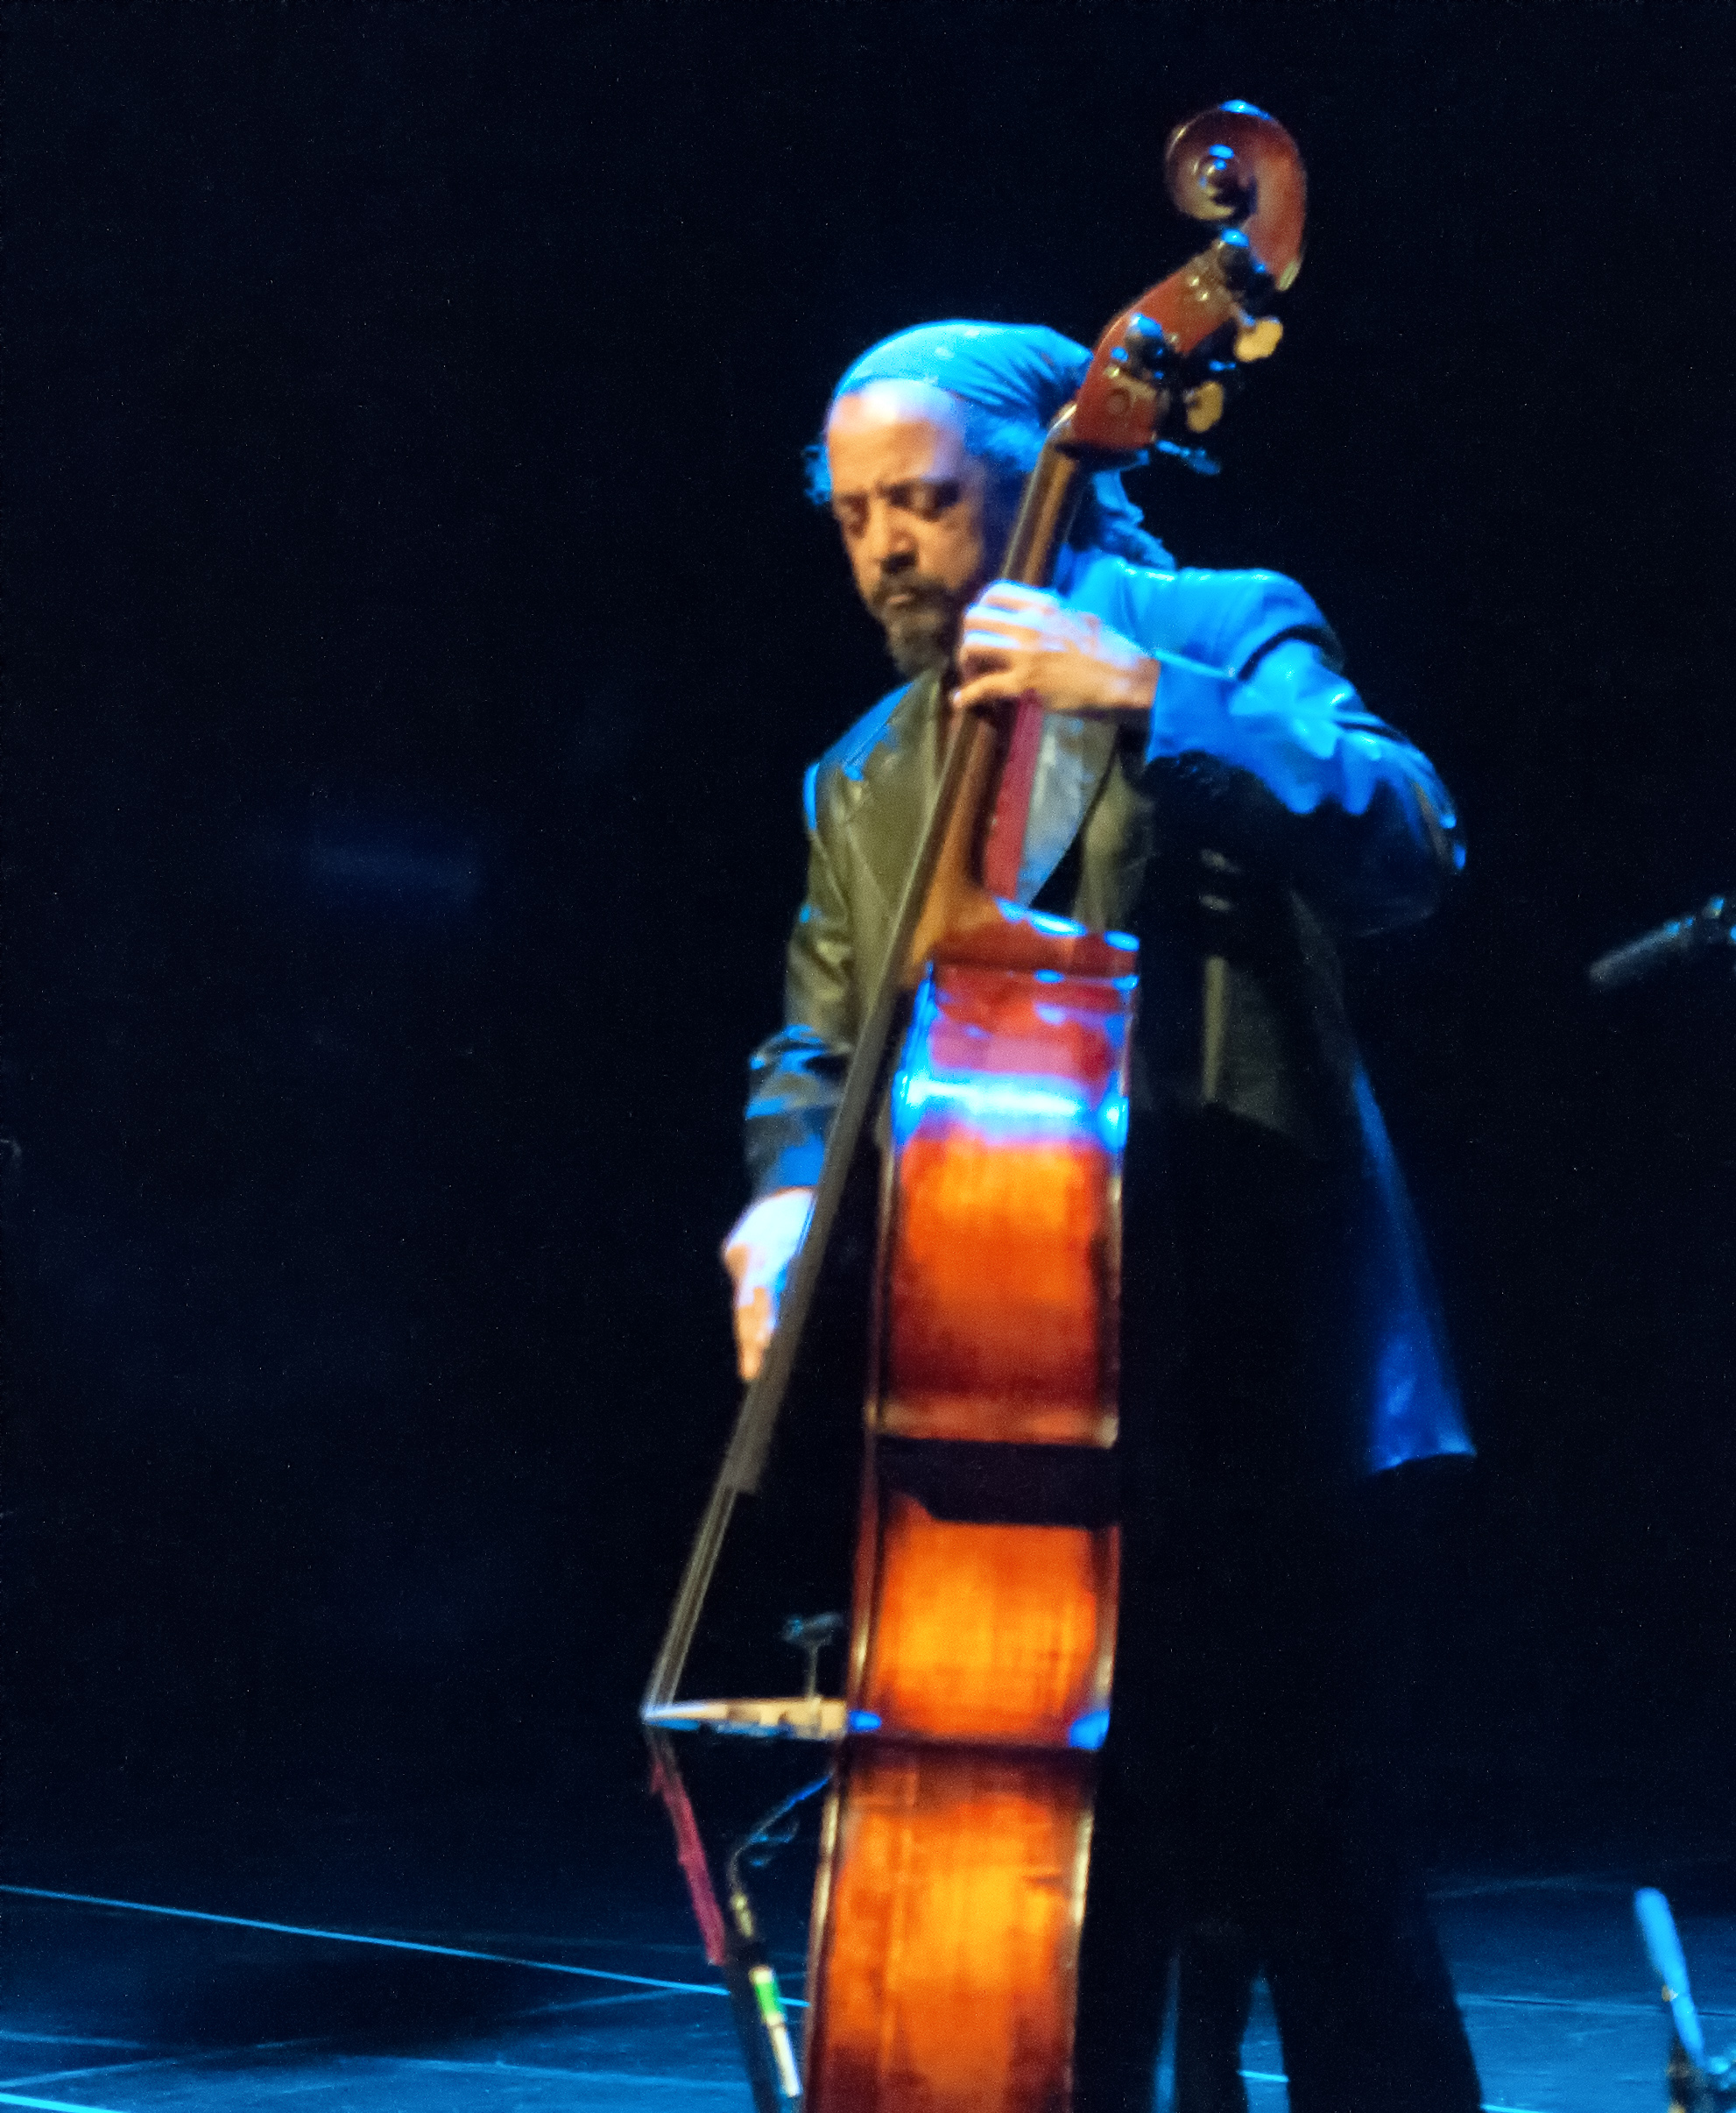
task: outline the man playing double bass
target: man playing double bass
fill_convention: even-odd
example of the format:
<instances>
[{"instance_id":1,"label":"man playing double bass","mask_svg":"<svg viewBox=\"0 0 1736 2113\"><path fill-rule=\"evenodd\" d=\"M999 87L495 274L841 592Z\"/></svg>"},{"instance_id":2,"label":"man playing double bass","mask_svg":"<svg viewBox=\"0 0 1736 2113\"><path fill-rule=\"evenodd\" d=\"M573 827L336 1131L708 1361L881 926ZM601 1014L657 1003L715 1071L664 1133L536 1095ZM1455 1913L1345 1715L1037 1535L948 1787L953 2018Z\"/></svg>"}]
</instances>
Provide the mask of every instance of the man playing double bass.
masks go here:
<instances>
[{"instance_id":1,"label":"man playing double bass","mask_svg":"<svg viewBox=\"0 0 1736 2113\"><path fill-rule=\"evenodd\" d=\"M804 1223L846 1059L878 979L917 834L935 787L948 715L1034 693L1047 708L1017 891L1024 903L1140 938L1140 984L1125 1180L1121 1403L1124 1557L1120 1636L1083 1943L1076 2070L1078 2113L1149 2104L1170 1958L1180 1947L1182 2088L1195 2113L1235 2103L1236 1985L1215 1987L1231 2030L1210 2047L1212 1932L1267 1977L1300 2113L1473 2113L1479 2097L1473 2064L1393 1801L1384 1702L1393 1637L1379 1636L1415 1491L1470 1450L1401 1183L1342 1007L1332 940L1421 918L1460 864L1449 797L1425 758L1359 703L1318 609L1295 583L1273 574L1176 569L1111 472L1093 478L1050 592L992 581L1026 471L1088 364L1085 349L1041 328L948 322L904 332L865 353L838 384L809 472L903 681L808 773L808 889L788 948L787 1026L754 1055L746 1132L755 1198L727 1243L743 1375L757 1369Z\"/></svg>"}]
</instances>

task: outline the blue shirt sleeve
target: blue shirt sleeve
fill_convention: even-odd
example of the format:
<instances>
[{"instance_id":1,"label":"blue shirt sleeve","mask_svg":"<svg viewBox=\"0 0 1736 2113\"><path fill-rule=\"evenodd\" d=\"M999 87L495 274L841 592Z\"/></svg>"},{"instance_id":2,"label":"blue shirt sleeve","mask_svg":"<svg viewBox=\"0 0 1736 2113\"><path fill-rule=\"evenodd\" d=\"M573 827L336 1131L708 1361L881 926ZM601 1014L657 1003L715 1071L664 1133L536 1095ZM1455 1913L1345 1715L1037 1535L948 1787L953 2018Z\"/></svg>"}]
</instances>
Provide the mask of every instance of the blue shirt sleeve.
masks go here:
<instances>
[{"instance_id":1,"label":"blue shirt sleeve","mask_svg":"<svg viewBox=\"0 0 1736 2113\"><path fill-rule=\"evenodd\" d=\"M1089 611L1162 661L1145 759L1146 784L1169 818L1231 859L1283 877L1337 925L1353 931L1380 930L1426 915L1463 860L1451 801L1432 766L1401 734L1369 712L1342 671L1337 641L1312 599L1295 582L1274 573L1189 570L1160 574L1097 553L1076 567L1065 594L1069 604Z\"/></svg>"}]
</instances>

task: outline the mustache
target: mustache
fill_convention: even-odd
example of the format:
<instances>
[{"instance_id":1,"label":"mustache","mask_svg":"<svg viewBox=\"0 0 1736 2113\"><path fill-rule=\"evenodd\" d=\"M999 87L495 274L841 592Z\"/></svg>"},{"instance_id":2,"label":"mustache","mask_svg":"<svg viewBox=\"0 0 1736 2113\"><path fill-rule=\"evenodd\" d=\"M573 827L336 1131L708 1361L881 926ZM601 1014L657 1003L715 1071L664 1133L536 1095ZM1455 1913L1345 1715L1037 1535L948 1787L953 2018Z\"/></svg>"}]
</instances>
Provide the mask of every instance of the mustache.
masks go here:
<instances>
[{"instance_id":1,"label":"mustache","mask_svg":"<svg viewBox=\"0 0 1736 2113\"><path fill-rule=\"evenodd\" d=\"M951 611L956 606L956 597L940 579L912 571L887 576L877 583L870 596L870 606L873 613L883 620L891 613L907 616L918 609L928 609ZM889 608L893 597L909 597L906 609L894 612Z\"/></svg>"}]
</instances>

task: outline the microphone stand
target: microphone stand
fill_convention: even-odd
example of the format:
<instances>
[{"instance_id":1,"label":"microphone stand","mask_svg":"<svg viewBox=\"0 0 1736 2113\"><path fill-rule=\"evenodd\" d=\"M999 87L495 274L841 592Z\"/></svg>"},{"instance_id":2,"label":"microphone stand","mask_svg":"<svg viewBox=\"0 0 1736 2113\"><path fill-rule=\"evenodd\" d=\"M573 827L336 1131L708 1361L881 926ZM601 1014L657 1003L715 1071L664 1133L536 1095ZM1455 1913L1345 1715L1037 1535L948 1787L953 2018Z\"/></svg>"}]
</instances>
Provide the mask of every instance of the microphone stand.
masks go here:
<instances>
[{"instance_id":1,"label":"microphone stand","mask_svg":"<svg viewBox=\"0 0 1736 2113\"><path fill-rule=\"evenodd\" d=\"M1701 909L1668 922L1603 954L1589 965L1586 974L1595 991L1604 993L1639 981L1667 965L1718 949L1736 949L1736 894L1713 895Z\"/></svg>"},{"instance_id":2,"label":"microphone stand","mask_svg":"<svg viewBox=\"0 0 1736 2113\"><path fill-rule=\"evenodd\" d=\"M1669 2024L1669 2042L1666 2074L1669 2113L1728 2113L1736 2107L1736 2059L1708 2056L1699 2016L1690 1991L1685 1959L1668 1899L1657 1890L1648 1888L1638 1890L1633 1898L1636 1921Z\"/></svg>"}]
</instances>

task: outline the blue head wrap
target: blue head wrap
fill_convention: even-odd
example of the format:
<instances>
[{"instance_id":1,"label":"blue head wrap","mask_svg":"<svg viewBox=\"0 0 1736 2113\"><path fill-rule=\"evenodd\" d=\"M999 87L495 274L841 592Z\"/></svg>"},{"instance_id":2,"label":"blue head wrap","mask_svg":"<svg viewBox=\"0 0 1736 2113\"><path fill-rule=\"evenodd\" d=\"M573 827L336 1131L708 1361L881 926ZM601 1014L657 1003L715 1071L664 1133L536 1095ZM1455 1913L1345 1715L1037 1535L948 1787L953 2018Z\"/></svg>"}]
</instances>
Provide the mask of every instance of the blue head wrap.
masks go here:
<instances>
[{"instance_id":1,"label":"blue head wrap","mask_svg":"<svg viewBox=\"0 0 1736 2113\"><path fill-rule=\"evenodd\" d=\"M970 440L973 453L991 453L1027 471L1035 463L1047 427L1082 383L1091 357L1087 348L1044 326L954 321L913 328L880 342L851 364L835 390L832 402L875 381L928 383L959 399L971 413ZM1123 488L1120 472L1104 470L1091 479L1091 502L1083 510L1079 526L1087 543L1163 569L1173 569L1168 552L1143 528L1141 513ZM815 495L825 496L823 453L815 463Z\"/></svg>"}]
</instances>

